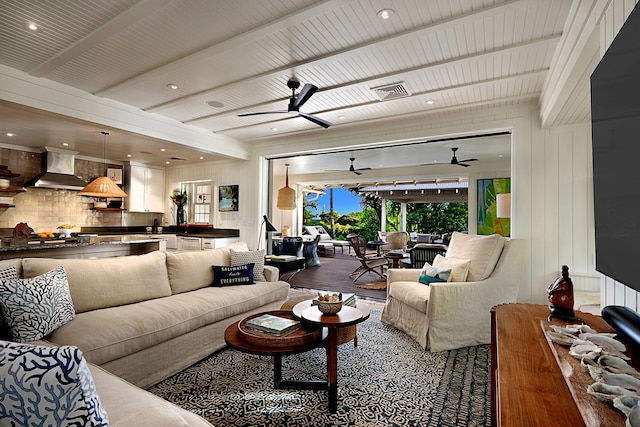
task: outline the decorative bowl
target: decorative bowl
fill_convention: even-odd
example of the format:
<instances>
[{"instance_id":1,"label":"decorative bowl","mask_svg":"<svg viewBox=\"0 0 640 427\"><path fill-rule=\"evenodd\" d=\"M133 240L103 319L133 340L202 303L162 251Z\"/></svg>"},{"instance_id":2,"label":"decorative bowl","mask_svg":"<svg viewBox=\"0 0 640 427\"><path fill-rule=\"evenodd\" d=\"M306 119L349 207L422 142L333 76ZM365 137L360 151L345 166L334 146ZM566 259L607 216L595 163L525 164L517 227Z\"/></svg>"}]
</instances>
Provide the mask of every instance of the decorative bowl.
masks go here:
<instances>
[{"instance_id":1,"label":"decorative bowl","mask_svg":"<svg viewBox=\"0 0 640 427\"><path fill-rule=\"evenodd\" d=\"M62 237L68 238L71 237L71 233L73 232L73 229L68 229L61 228L57 229L59 235Z\"/></svg>"},{"instance_id":2,"label":"decorative bowl","mask_svg":"<svg viewBox=\"0 0 640 427\"><path fill-rule=\"evenodd\" d=\"M319 310L324 314L329 315L335 315L342 309L343 303L342 299L341 301L331 302L317 301L317 305Z\"/></svg>"}]
</instances>

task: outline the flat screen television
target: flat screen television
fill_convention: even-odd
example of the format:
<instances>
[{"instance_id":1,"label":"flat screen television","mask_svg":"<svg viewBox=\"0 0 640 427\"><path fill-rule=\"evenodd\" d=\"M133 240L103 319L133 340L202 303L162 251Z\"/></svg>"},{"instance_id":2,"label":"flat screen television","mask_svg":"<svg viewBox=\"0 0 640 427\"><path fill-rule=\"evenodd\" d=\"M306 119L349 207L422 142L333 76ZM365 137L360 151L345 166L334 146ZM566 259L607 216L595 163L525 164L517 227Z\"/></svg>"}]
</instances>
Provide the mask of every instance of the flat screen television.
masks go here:
<instances>
[{"instance_id":1,"label":"flat screen television","mask_svg":"<svg viewBox=\"0 0 640 427\"><path fill-rule=\"evenodd\" d=\"M591 76L592 145L595 224L596 270L640 292L640 6L636 6Z\"/></svg>"}]
</instances>

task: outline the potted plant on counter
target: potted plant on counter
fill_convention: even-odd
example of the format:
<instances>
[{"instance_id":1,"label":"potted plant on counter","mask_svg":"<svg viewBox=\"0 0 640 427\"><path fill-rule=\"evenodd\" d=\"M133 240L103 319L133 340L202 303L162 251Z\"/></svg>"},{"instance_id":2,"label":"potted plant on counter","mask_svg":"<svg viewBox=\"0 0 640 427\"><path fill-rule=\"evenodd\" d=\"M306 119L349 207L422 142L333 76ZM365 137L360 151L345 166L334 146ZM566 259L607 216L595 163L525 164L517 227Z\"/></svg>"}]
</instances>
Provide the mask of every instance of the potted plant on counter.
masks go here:
<instances>
[{"instance_id":1,"label":"potted plant on counter","mask_svg":"<svg viewBox=\"0 0 640 427\"><path fill-rule=\"evenodd\" d=\"M187 194L186 190L182 190L178 188L175 188L170 198L176 206L176 224L181 225L185 223L184 212L184 208L187 202Z\"/></svg>"}]
</instances>

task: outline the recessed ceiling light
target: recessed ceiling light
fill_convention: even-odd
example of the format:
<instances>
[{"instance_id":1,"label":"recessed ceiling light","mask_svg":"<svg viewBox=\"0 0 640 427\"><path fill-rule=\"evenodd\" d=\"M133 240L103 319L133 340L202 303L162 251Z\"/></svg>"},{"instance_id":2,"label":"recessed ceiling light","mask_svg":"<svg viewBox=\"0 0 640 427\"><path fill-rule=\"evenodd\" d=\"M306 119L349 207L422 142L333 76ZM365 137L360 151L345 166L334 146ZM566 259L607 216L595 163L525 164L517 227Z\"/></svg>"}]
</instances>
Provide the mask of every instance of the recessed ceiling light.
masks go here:
<instances>
[{"instance_id":1,"label":"recessed ceiling light","mask_svg":"<svg viewBox=\"0 0 640 427\"><path fill-rule=\"evenodd\" d=\"M131 154L127 154L127 157L130 158L133 156Z\"/></svg>"},{"instance_id":2,"label":"recessed ceiling light","mask_svg":"<svg viewBox=\"0 0 640 427\"><path fill-rule=\"evenodd\" d=\"M24 25L25 29L33 33L37 33L42 31L43 30L42 27L33 22L25 22Z\"/></svg>"},{"instance_id":3,"label":"recessed ceiling light","mask_svg":"<svg viewBox=\"0 0 640 427\"><path fill-rule=\"evenodd\" d=\"M202 156L200 156L199 159L202 160L205 158Z\"/></svg>"},{"instance_id":4,"label":"recessed ceiling light","mask_svg":"<svg viewBox=\"0 0 640 427\"><path fill-rule=\"evenodd\" d=\"M429 99L425 102L429 105L433 105L436 101L435 99Z\"/></svg>"},{"instance_id":5,"label":"recessed ceiling light","mask_svg":"<svg viewBox=\"0 0 640 427\"><path fill-rule=\"evenodd\" d=\"M223 108L224 106L224 104L222 102L218 101L208 101L205 103L211 107L216 108Z\"/></svg>"},{"instance_id":6,"label":"recessed ceiling light","mask_svg":"<svg viewBox=\"0 0 640 427\"><path fill-rule=\"evenodd\" d=\"M176 90L178 89L178 85L176 84L167 84L167 86L169 89Z\"/></svg>"},{"instance_id":7,"label":"recessed ceiling light","mask_svg":"<svg viewBox=\"0 0 640 427\"><path fill-rule=\"evenodd\" d=\"M504 156L501 154L500 153L498 157L501 158Z\"/></svg>"},{"instance_id":8,"label":"recessed ceiling light","mask_svg":"<svg viewBox=\"0 0 640 427\"><path fill-rule=\"evenodd\" d=\"M170 164L170 161L166 161L165 164Z\"/></svg>"},{"instance_id":9,"label":"recessed ceiling light","mask_svg":"<svg viewBox=\"0 0 640 427\"><path fill-rule=\"evenodd\" d=\"M161 152L165 152L167 150L163 148L160 149Z\"/></svg>"},{"instance_id":10,"label":"recessed ceiling light","mask_svg":"<svg viewBox=\"0 0 640 427\"><path fill-rule=\"evenodd\" d=\"M17 136L17 134L9 132L10 133L6 133L6 136L11 137Z\"/></svg>"},{"instance_id":11,"label":"recessed ceiling light","mask_svg":"<svg viewBox=\"0 0 640 427\"><path fill-rule=\"evenodd\" d=\"M346 118L344 115L340 115L339 114L338 119L343 120Z\"/></svg>"},{"instance_id":12,"label":"recessed ceiling light","mask_svg":"<svg viewBox=\"0 0 640 427\"><path fill-rule=\"evenodd\" d=\"M270 130L275 132L276 131L279 129L276 127L272 127Z\"/></svg>"},{"instance_id":13,"label":"recessed ceiling light","mask_svg":"<svg viewBox=\"0 0 640 427\"><path fill-rule=\"evenodd\" d=\"M395 13L394 10L390 9L383 9L379 11L378 10L377 15L378 17L383 20L387 20L391 18L394 14Z\"/></svg>"},{"instance_id":14,"label":"recessed ceiling light","mask_svg":"<svg viewBox=\"0 0 640 427\"><path fill-rule=\"evenodd\" d=\"M69 143L64 142L64 143L61 144L66 147L69 146Z\"/></svg>"}]
</instances>

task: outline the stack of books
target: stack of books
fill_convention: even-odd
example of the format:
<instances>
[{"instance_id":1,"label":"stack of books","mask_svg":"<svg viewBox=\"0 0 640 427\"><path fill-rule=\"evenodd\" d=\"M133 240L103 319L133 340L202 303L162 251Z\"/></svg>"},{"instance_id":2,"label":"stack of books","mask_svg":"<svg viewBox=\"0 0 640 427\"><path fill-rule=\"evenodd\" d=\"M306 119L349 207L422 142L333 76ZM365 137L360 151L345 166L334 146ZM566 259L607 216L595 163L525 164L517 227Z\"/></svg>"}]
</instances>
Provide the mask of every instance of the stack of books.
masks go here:
<instances>
[{"instance_id":1,"label":"stack of books","mask_svg":"<svg viewBox=\"0 0 640 427\"><path fill-rule=\"evenodd\" d=\"M285 336L295 331L300 325L299 321L276 316L269 314L265 314L251 319L246 322L245 326L250 329L278 336Z\"/></svg>"},{"instance_id":2,"label":"stack of books","mask_svg":"<svg viewBox=\"0 0 640 427\"><path fill-rule=\"evenodd\" d=\"M347 306L356 307L356 295L352 293L344 293L342 294L343 302L343 306ZM317 297L313 299L312 304L313 305L317 305ZM332 293L330 292L326 292L330 294Z\"/></svg>"}]
</instances>

